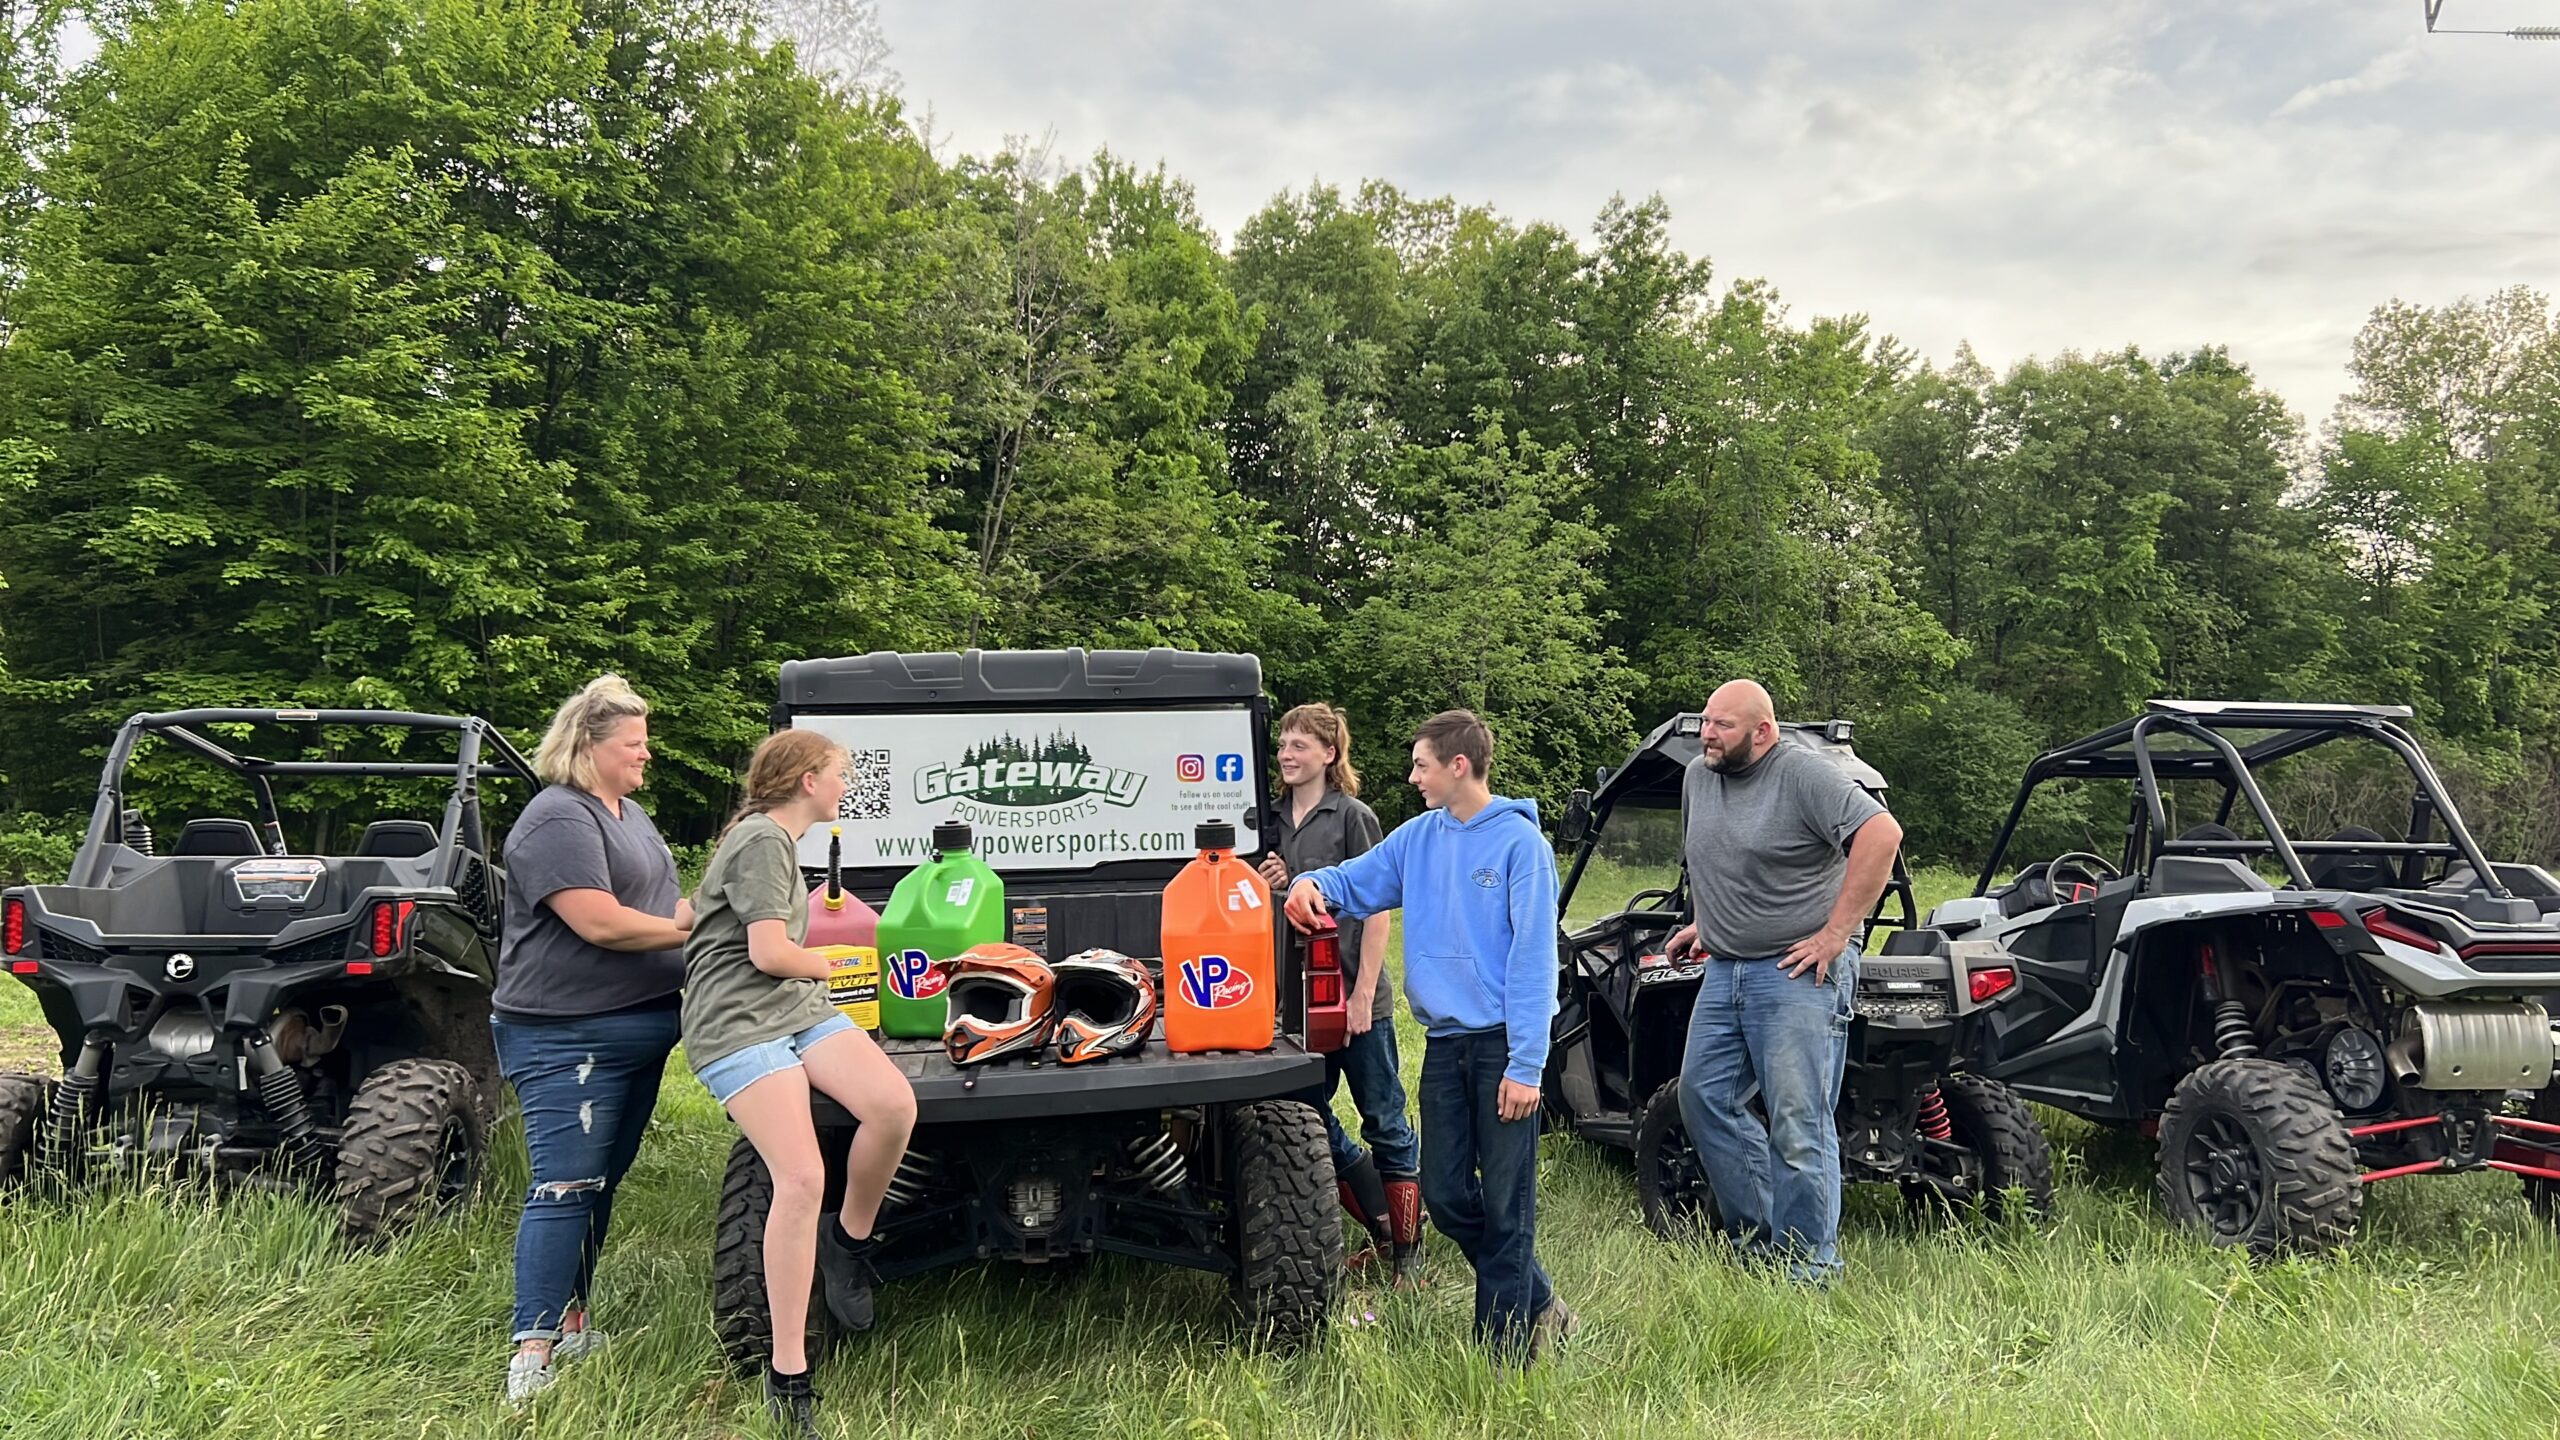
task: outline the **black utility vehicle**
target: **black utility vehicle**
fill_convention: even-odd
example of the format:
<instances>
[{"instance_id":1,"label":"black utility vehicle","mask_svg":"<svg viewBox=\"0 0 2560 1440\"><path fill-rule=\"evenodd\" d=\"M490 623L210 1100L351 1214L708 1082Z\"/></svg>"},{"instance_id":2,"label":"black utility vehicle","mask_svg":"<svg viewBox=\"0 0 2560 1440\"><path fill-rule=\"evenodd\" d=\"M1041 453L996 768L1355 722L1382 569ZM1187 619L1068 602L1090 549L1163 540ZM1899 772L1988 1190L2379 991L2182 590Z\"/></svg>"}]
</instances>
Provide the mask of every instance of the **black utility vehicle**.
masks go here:
<instances>
[{"instance_id":1,"label":"black utility vehicle","mask_svg":"<svg viewBox=\"0 0 2560 1440\"><path fill-rule=\"evenodd\" d=\"M1714 1201L1680 1116L1677 1084L1691 1013L1708 958L1671 959L1665 944L1691 912L1679 830L1682 777L1699 755L1700 716L1691 712L1657 726L1627 761L1568 802L1563 837L1575 849L1560 894L1566 908L1606 842L1617 860L1659 873L1668 883L1633 894L1619 911L1560 937L1561 1001L1545 1084L1549 1127L1633 1152L1643 1214L1656 1233L1676 1237L1715 1224ZM1961 1068L1980 1013L2003 1004L2016 988L2016 972L1995 948L1916 930L1910 879L1897 855L1892 879L1867 927L1838 1121L1846 1181L1896 1183L1914 1208L1979 1206L1996 1216L2016 1191L2038 1215L2050 1207L2053 1183L2046 1141L2024 1106L2001 1085ZM1881 800L1886 780L1853 752L1848 721L1782 724L1782 743L1801 745L1842 768Z\"/></svg>"},{"instance_id":2,"label":"black utility vehicle","mask_svg":"<svg viewBox=\"0 0 2560 1440\"><path fill-rule=\"evenodd\" d=\"M845 886L875 905L922 859L934 824L957 819L974 827L976 852L1005 879L1009 939L1054 960L1102 946L1160 968L1161 892L1192 856L1195 823L1217 818L1238 824L1238 852L1256 858L1270 833L1269 703L1254 656L1154 650L871 654L785 664L774 724L823 730L853 752L856 783L842 821ZM882 1211L878 1268L884 1280L988 1258L1054 1266L1109 1252L1221 1276L1249 1333L1276 1344L1307 1340L1328 1320L1344 1249L1330 1155L1320 1115L1298 1098L1324 1079L1324 1057L1305 1046L1311 1009L1319 1030L1341 1035L1342 976L1308 972L1273 904L1282 938L1278 1034L1267 1051L1174 1055L1154 1036L1135 1053L1067 1068L1047 1056L956 1068L937 1039L883 1042L917 1091L918 1127ZM770 1331L759 1250L771 1182L743 1137L731 1150L714 1241L714 1317L726 1351L744 1369L765 1362ZM822 1096L817 1103L830 1210L839 1203L852 1118ZM833 1340L834 1323L818 1303L809 1320L813 1358ZM829 837L814 830L802 857L817 882Z\"/></svg>"},{"instance_id":3,"label":"black utility vehicle","mask_svg":"<svg viewBox=\"0 0 2560 1440\"><path fill-rule=\"evenodd\" d=\"M0 1180L24 1176L60 1186L118 1164L156 1160L224 1178L274 1181L335 1195L347 1238L360 1242L472 1189L499 1086L488 1019L504 887L482 819L481 781L496 775L534 784L530 766L486 720L388 711L201 709L132 716L110 746L95 807L66 884L19 886L0 894L0 946L12 976L32 989L62 1045L63 1080L0 1075ZM440 817L373 819L343 854L290 849L274 781L450 778ZM225 770L256 818L194 816L157 843L141 809L128 805L127 772L143 740ZM261 758L240 737L272 738L280 728L304 731L324 748L352 744L364 733L403 732L400 752L450 750L438 759Z\"/></svg>"}]
</instances>

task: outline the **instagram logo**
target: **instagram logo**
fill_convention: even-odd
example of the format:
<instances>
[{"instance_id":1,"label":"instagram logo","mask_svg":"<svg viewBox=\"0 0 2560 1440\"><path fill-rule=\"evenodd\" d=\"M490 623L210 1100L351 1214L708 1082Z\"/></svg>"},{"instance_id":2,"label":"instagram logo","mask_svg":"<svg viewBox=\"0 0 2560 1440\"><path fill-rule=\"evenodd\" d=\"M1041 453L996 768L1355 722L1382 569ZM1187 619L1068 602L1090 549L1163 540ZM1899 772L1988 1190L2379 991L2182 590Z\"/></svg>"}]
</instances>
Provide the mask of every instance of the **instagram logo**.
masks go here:
<instances>
[{"instance_id":1,"label":"instagram logo","mask_svg":"<svg viewBox=\"0 0 2560 1440\"><path fill-rule=\"evenodd\" d=\"M1206 762L1203 756L1196 754L1186 754L1178 757L1176 763L1177 780L1182 783L1200 783L1206 778Z\"/></svg>"}]
</instances>

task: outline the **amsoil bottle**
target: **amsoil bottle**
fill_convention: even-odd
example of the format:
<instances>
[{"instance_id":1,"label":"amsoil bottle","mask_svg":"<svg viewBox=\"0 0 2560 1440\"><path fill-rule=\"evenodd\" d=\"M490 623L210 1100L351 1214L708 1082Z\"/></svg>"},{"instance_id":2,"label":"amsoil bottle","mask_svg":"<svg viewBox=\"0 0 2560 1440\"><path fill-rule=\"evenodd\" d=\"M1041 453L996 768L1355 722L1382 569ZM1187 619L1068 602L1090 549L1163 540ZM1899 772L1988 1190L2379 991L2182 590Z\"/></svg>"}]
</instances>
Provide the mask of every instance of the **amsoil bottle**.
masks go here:
<instances>
[{"instance_id":1,"label":"amsoil bottle","mask_svg":"<svg viewBox=\"0 0 2560 1440\"><path fill-rule=\"evenodd\" d=\"M970 852L974 833L965 823L937 824L931 836L935 856L899 881L877 925L883 972L880 1006L883 1033L892 1038L942 1038L947 1025L946 972L938 966L976 945L1005 939L1005 909L1002 878Z\"/></svg>"},{"instance_id":2,"label":"amsoil bottle","mask_svg":"<svg viewBox=\"0 0 2560 1440\"><path fill-rule=\"evenodd\" d=\"M1235 826L1221 820L1198 825L1194 837L1200 853L1167 885L1162 912L1164 1043L1169 1052L1266 1051L1274 1041L1278 979L1269 890L1259 873L1234 855Z\"/></svg>"},{"instance_id":3,"label":"amsoil bottle","mask_svg":"<svg viewBox=\"0 0 2560 1440\"><path fill-rule=\"evenodd\" d=\"M876 1033L880 1029L879 992L881 969L877 941L878 913L841 884L841 828L831 828L826 880L811 892L806 946L825 955L834 966L828 983L830 1001L859 1027Z\"/></svg>"}]
</instances>

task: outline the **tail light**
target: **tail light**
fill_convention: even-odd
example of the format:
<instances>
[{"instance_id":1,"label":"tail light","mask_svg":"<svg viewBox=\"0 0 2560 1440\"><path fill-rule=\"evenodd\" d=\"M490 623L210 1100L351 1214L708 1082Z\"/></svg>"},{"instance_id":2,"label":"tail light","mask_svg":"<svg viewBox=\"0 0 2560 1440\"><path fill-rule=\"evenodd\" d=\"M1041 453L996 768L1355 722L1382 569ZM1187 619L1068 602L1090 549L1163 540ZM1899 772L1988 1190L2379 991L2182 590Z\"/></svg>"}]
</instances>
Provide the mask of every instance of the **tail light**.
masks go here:
<instances>
[{"instance_id":1,"label":"tail light","mask_svg":"<svg viewBox=\"0 0 2560 1440\"><path fill-rule=\"evenodd\" d=\"M15 955L25 951L28 932L27 907L23 898L12 897L0 903L0 953Z\"/></svg>"},{"instance_id":2,"label":"tail light","mask_svg":"<svg viewBox=\"0 0 2560 1440\"><path fill-rule=\"evenodd\" d=\"M2441 950L2442 942L2433 935L2393 919L2387 910L2378 908L2364 913L2362 917L2368 933L2378 938L2387 939L2433 953Z\"/></svg>"},{"instance_id":3,"label":"tail light","mask_svg":"<svg viewBox=\"0 0 2560 1440\"><path fill-rule=\"evenodd\" d=\"M2013 989L2016 984L2015 969L2005 967L1988 967L1971 971L1968 978L1970 998L1974 1004L1982 1004Z\"/></svg>"},{"instance_id":4,"label":"tail light","mask_svg":"<svg viewBox=\"0 0 2560 1440\"><path fill-rule=\"evenodd\" d=\"M402 900L397 902L385 901L376 904L372 912L369 951L375 958L386 958L397 954L406 946L408 926L415 908L413 901Z\"/></svg>"},{"instance_id":5,"label":"tail light","mask_svg":"<svg viewBox=\"0 0 2560 1440\"><path fill-rule=\"evenodd\" d=\"M1339 951L1339 930L1328 917L1309 935L1305 949L1306 991L1306 1046L1312 1051L1328 1053L1348 1044L1347 1019L1343 1012L1345 989Z\"/></svg>"}]
</instances>

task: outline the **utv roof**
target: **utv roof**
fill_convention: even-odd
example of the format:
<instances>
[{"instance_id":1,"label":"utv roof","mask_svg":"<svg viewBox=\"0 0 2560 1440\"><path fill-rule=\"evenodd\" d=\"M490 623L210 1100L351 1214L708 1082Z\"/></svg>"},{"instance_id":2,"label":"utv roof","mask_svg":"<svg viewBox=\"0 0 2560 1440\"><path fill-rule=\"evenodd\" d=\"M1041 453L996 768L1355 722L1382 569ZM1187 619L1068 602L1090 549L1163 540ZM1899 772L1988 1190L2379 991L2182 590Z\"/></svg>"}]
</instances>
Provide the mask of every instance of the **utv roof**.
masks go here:
<instances>
[{"instance_id":1,"label":"utv roof","mask_svg":"<svg viewBox=\"0 0 2560 1440\"><path fill-rule=\"evenodd\" d=\"M2407 706L2161 699L2150 702L2144 714L2045 753L2030 767L2029 783L2061 776L2103 779L2138 779L2142 765L2135 742L2138 731L2148 739L2148 761L2159 779L2223 778L2228 771L2222 751L2202 737L2209 731L2227 741L2250 770L2347 735L2378 738L2386 731L2394 733L2414 712Z\"/></svg>"},{"instance_id":2,"label":"utv roof","mask_svg":"<svg viewBox=\"0 0 2560 1440\"><path fill-rule=\"evenodd\" d=\"M1595 813L1620 804L1662 807L1677 806L1685 771L1700 755L1701 715L1693 712L1673 716L1651 731L1627 763L1608 773L1591 799ZM1810 750L1841 768L1867 790L1880 793L1888 787L1883 775L1855 755L1851 746L1852 722L1836 719L1817 722L1780 722L1783 740Z\"/></svg>"},{"instance_id":3,"label":"utv roof","mask_svg":"<svg viewBox=\"0 0 2560 1440\"><path fill-rule=\"evenodd\" d=\"M859 656L784 662L781 668L776 724L802 711L909 709L953 707L1250 701L1262 694L1261 665L1253 655L1190 652L1161 647L1147 650L980 650L922 653L879 651Z\"/></svg>"}]
</instances>

